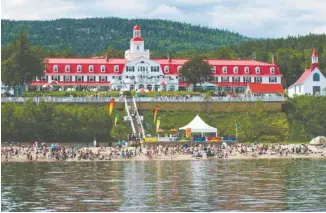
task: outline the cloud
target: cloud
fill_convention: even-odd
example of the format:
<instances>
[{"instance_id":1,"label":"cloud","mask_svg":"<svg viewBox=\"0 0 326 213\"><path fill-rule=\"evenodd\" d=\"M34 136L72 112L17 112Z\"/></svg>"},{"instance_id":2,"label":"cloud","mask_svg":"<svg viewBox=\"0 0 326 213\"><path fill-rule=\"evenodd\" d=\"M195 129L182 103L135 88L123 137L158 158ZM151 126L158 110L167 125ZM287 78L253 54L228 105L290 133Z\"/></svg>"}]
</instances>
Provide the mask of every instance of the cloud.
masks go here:
<instances>
[{"instance_id":1,"label":"cloud","mask_svg":"<svg viewBox=\"0 0 326 213\"><path fill-rule=\"evenodd\" d=\"M138 18L157 18L184 22L217 28L223 28L249 36L254 37L281 37L291 35L314 33L326 33L326 0L277 0L271 1L243 0L166 0L163 3L159 0L68 0L1 0L1 17L6 19L27 20L45 20L61 18L107 17Z\"/></svg>"}]
</instances>

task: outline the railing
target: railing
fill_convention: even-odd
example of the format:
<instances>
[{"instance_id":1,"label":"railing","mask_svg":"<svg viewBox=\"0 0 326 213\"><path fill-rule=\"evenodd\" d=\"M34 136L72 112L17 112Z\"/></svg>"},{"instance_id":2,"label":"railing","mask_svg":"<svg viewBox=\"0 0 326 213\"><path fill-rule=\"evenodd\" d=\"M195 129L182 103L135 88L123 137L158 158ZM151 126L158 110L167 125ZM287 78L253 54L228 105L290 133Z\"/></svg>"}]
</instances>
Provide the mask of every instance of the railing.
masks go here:
<instances>
[{"instance_id":1,"label":"railing","mask_svg":"<svg viewBox=\"0 0 326 213\"><path fill-rule=\"evenodd\" d=\"M282 102L286 99L281 96L263 96L241 97L212 97L208 99L202 98L204 97L194 96L189 98L183 96L179 97L136 97L135 100L137 102L254 102L258 101L269 102ZM62 103L109 103L111 99L110 97L1 97L1 103L10 102L24 102L28 100L32 100L33 102L38 103L41 101L47 102ZM115 99L116 102L124 102L123 98L120 97Z\"/></svg>"},{"instance_id":2,"label":"railing","mask_svg":"<svg viewBox=\"0 0 326 213\"><path fill-rule=\"evenodd\" d=\"M133 96L133 102L134 106L137 116L137 121L138 119L142 130L142 133L144 139L145 137L145 133L142 123L140 116L138 112L138 110L135 99Z\"/></svg>"}]
</instances>

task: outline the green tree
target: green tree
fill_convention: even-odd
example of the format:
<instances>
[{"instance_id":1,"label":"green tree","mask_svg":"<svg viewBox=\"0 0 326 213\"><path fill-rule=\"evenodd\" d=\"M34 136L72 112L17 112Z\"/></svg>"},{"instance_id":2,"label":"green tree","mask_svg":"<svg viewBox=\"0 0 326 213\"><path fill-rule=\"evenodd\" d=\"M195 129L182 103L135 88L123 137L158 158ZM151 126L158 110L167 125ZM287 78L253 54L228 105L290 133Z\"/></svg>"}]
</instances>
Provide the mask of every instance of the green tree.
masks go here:
<instances>
[{"instance_id":1,"label":"green tree","mask_svg":"<svg viewBox=\"0 0 326 213\"><path fill-rule=\"evenodd\" d=\"M25 32L21 32L18 41L15 41L6 48L4 50L5 55L2 59L2 80L5 84L12 85L23 85L24 83L28 83L32 81L36 76L42 76L44 69L43 60L40 56L40 52L37 52L37 48L34 48L29 45L27 33Z\"/></svg>"},{"instance_id":2,"label":"green tree","mask_svg":"<svg viewBox=\"0 0 326 213\"><path fill-rule=\"evenodd\" d=\"M203 83L207 81L211 81L212 77L212 75L211 66L201 57L194 57L194 58L185 63L182 67L180 72L182 76L186 78L187 80L188 81L194 85L194 91L196 91L196 84L199 83Z\"/></svg>"}]
</instances>

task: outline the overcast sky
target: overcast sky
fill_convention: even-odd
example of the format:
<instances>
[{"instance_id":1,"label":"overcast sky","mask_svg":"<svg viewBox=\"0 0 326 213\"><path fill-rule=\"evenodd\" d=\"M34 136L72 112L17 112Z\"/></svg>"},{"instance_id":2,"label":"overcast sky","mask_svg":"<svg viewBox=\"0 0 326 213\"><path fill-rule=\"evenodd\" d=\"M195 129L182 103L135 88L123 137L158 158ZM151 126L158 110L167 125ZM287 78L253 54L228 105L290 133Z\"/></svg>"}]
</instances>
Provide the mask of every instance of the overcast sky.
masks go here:
<instances>
[{"instance_id":1,"label":"overcast sky","mask_svg":"<svg viewBox=\"0 0 326 213\"><path fill-rule=\"evenodd\" d=\"M222 29L226 29L252 37L282 37L290 35L304 35L310 33L326 33L326 0L217 0L166 0L162 1L156 0L1 0L1 19L29 20L45 20L63 18L107 17L136 18L155 18L179 21Z\"/></svg>"}]
</instances>

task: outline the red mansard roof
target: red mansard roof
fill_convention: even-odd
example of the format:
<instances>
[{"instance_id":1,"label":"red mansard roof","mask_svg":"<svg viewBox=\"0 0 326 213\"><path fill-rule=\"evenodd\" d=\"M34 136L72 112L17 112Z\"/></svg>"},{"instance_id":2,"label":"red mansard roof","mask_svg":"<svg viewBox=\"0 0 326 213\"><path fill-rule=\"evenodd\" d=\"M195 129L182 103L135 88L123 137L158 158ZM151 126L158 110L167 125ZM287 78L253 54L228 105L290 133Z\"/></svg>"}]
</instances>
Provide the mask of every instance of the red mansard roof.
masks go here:
<instances>
[{"instance_id":1,"label":"red mansard roof","mask_svg":"<svg viewBox=\"0 0 326 213\"><path fill-rule=\"evenodd\" d=\"M136 24L133 29L134 30L141 30L140 26Z\"/></svg>"},{"instance_id":2,"label":"red mansard roof","mask_svg":"<svg viewBox=\"0 0 326 213\"><path fill-rule=\"evenodd\" d=\"M284 91L284 90L281 84L269 84L253 83L249 83L248 85L251 92L252 93L283 93Z\"/></svg>"},{"instance_id":3,"label":"red mansard roof","mask_svg":"<svg viewBox=\"0 0 326 213\"><path fill-rule=\"evenodd\" d=\"M145 40L141 37L134 37L133 36L132 41L143 41Z\"/></svg>"}]
</instances>

